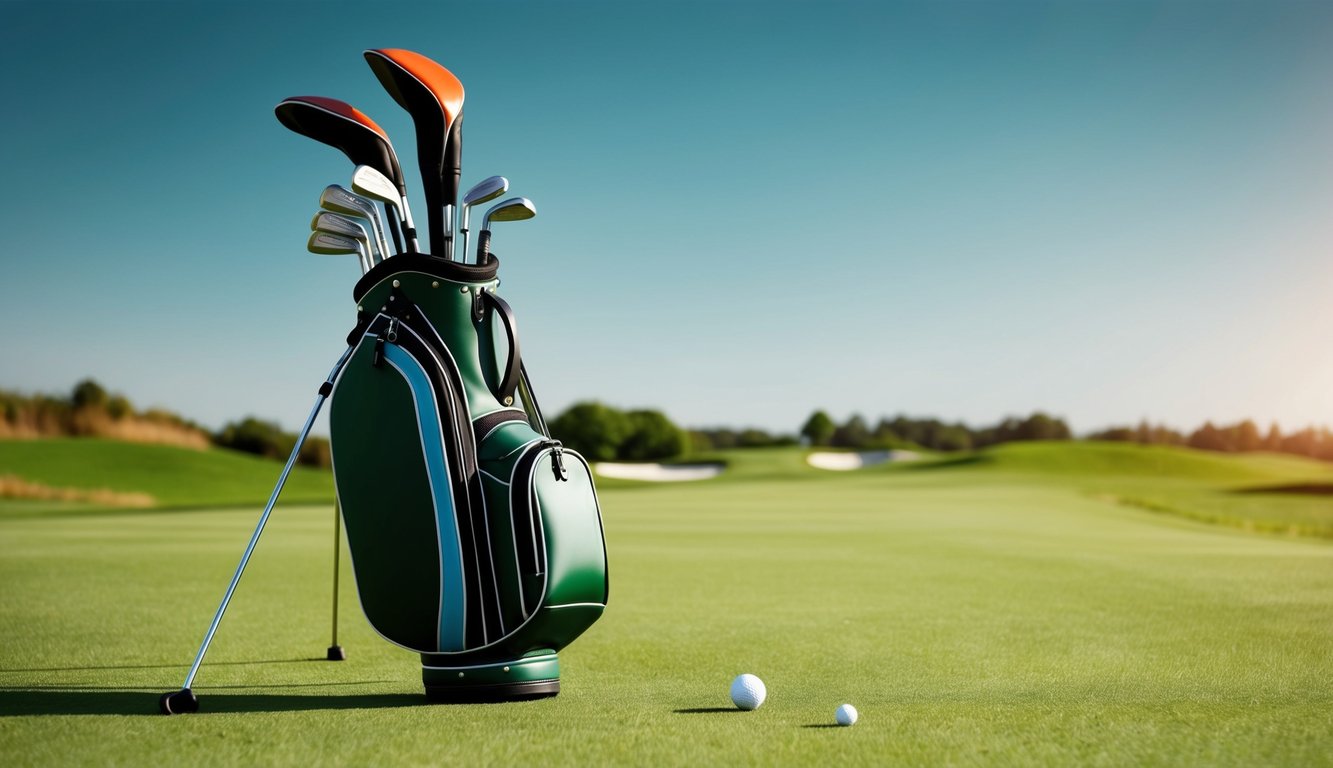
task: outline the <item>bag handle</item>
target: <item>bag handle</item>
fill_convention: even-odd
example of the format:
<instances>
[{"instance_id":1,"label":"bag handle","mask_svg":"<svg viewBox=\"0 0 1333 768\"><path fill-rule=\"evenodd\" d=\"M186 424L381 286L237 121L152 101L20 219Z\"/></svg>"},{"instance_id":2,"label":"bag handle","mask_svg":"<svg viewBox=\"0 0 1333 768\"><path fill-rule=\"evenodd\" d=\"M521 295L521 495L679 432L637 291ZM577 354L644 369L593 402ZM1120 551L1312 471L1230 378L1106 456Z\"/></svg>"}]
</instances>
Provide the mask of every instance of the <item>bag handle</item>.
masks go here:
<instances>
[{"instance_id":1,"label":"bag handle","mask_svg":"<svg viewBox=\"0 0 1333 768\"><path fill-rule=\"evenodd\" d=\"M513 405L514 395L519 382L522 369L519 340L517 335L516 322L512 309L505 301L490 291L481 291L482 300L489 309L493 310L500 319L508 338L509 353L508 359L495 394L504 405Z\"/></svg>"}]
</instances>

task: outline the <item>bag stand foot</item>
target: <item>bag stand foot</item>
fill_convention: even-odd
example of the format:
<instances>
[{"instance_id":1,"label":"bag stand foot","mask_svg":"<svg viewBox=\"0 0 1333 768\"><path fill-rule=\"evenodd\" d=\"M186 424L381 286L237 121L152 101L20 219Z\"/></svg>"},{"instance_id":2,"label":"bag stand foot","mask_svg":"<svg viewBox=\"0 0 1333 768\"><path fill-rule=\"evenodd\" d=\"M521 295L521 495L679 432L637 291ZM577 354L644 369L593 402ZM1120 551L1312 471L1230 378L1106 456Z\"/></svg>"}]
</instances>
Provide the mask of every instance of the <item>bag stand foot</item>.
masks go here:
<instances>
[{"instance_id":1,"label":"bag stand foot","mask_svg":"<svg viewBox=\"0 0 1333 768\"><path fill-rule=\"evenodd\" d=\"M340 645L333 645L328 648L327 653L327 661L344 661L347 657L345 651Z\"/></svg>"},{"instance_id":2,"label":"bag stand foot","mask_svg":"<svg viewBox=\"0 0 1333 768\"><path fill-rule=\"evenodd\" d=\"M454 666L447 657L436 655L423 655L423 681L428 701L439 703L486 703L530 700L557 696L560 690L559 663L555 653L545 653L506 662Z\"/></svg>"}]
</instances>

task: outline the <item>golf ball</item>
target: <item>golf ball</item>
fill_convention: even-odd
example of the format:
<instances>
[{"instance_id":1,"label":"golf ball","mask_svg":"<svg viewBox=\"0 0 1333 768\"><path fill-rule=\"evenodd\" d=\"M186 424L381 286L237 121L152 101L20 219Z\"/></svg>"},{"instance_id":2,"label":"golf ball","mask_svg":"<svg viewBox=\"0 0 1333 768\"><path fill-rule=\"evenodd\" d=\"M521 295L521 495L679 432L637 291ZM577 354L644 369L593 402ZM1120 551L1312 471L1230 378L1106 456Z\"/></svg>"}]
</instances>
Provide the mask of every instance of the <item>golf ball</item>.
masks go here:
<instances>
[{"instance_id":1,"label":"golf ball","mask_svg":"<svg viewBox=\"0 0 1333 768\"><path fill-rule=\"evenodd\" d=\"M858 713L855 707L849 704L843 704L837 708L835 718L838 725L843 726L850 726L856 723L858 718Z\"/></svg>"},{"instance_id":2,"label":"golf ball","mask_svg":"<svg viewBox=\"0 0 1333 768\"><path fill-rule=\"evenodd\" d=\"M730 696L735 706L742 710L753 710L762 705L766 697L766 688L761 679L752 674L740 674L733 682L730 689Z\"/></svg>"}]
</instances>

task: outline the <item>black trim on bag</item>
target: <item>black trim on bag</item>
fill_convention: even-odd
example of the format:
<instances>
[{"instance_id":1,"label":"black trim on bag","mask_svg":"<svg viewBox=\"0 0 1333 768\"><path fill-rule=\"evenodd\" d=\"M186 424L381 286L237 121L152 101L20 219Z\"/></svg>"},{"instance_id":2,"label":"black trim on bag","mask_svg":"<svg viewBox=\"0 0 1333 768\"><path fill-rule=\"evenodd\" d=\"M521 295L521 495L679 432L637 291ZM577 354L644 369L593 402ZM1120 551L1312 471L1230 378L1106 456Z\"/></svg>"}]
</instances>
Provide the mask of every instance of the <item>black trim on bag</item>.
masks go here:
<instances>
[{"instance_id":1,"label":"black trim on bag","mask_svg":"<svg viewBox=\"0 0 1333 768\"><path fill-rule=\"evenodd\" d=\"M476 419L473 424L475 442L479 445L483 442L485 438L499 426L506 423L517 422L527 423L527 415L523 410L515 408L505 408L487 414Z\"/></svg>"},{"instance_id":2,"label":"black trim on bag","mask_svg":"<svg viewBox=\"0 0 1333 768\"><path fill-rule=\"evenodd\" d=\"M450 351L418 306L400 292L396 292L402 301L397 301L401 328L409 333L399 333L400 340L406 335L410 335L425 353L431 356L452 394L450 402L451 417L458 418L459 467L462 493L461 498L466 499L467 509L459 516L461 529L465 527L474 549L475 591L482 621L480 627L469 626L467 631L468 645L472 644L473 630L479 628L483 645L504 634L498 583L494 570L494 551L476 452L476 445L466 401L464 384Z\"/></svg>"},{"instance_id":3,"label":"black trim on bag","mask_svg":"<svg viewBox=\"0 0 1333 768\"><path fill-rule=\"evenodd\" d=\"M407 272L424 273L434 277L455 282L474 283L489 282L495 278L499 264L493 256L484 266L444 260L420 253L404 253L393 256L378 263L354 285L353 298L358 303L375 286L395 274Z\"/></svg>"}]
</instances>

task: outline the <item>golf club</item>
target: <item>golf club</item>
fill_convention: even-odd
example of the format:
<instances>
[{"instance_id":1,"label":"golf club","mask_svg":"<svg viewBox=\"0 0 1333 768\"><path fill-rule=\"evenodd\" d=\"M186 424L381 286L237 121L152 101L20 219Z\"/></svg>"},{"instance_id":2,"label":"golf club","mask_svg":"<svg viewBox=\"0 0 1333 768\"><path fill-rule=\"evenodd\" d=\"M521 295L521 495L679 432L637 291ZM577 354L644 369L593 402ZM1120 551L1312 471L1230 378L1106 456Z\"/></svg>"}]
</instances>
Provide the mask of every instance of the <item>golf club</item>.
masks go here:
<instances>
[{"instance_id":1,"label":"golf club","mask_svg":"<svg viewBox=\"0 0 1333 768\"><path fill-rule=\"evenodd\" d=\"M453 256L453 219L461 171L461 125L464 91L462 84L451 72L425 56L403 49L374 49L363 52L368 64L385 89L412 118L415 126L419 166L428 209L431 250L447 259Z\"/></svg>"},{"instance_id":2,"label":"golf club","mask_svg":"<svg viewBox=\"0 0 1333 768\"><path fill-rule=\"evenodd\" d=\"M356 239L333 233L318 230L313 232L308 241L306 249L312 253L327 255L358 254L361 259L363 274L370 269L365 247Z\"/></svg>"},{"instance_id":3,"label":"golf club","mask_svg":"<svg viewBox=\"0 0 1333 768\"><path fill-rule=\"evenodd\" d=\"M360 221L337 213L321 211L314 218L311 223L311 229L344 236L356 240L364 247L366 256L366 272L374 265L373 253L370 235Z\"/></svg>"},{"instance_id":4,"label":"golf club","mask_svg":"<svg viewBox=\"0 0 1333 768\"><path fill-rule=\"evenodd\" d=\"M489 249L491 234L490 227L492 222L518 221L533 218L536 214L535 207L530 200L520 197L516 197L504 201L489 209L483 217L483 228L479 235L476 263L481 266L489 262L490 254Z\"/></svg>"},{"instance_id":5,"label":"golf club","mask_svg":"<svg viewBox=\"0 0 1333 768\"><path fill-rule=\"evenodd\" d=\"M394 216L401 215L405 217L407 228L412 229L410 214L405 208L399 209L399 198L395 187L390 179L376 169L370 166L363 165L357 167L354 171L352 179L352 188L358 194L384 204L387 209L391 207L395 210ZM414 253L419 251L416 239L411 238L411 249Z\"/></svg>"},{"instance_id":6,"label":"golf club","mask_svg":"<svg viewBox=\"0 0 1333 768\"><path fill-rule=\"evenodd\" d=\"M339 185L330 185L323 190L320 199L321 208L337 213L367 219L371 224L380 254L381 260L388 259L390 253L377 207L375 203L350 191Z\"/></svg>"},{"instance_id":7,"label":"golf club","mask_svg":"<svg viewBox=\"0 0 1333 768\"><path fill-rule=\"evenodd\" d=\"M469 231L470 211L473 206L495 199L508 191L509 182L504 176L492 176L474 185L464 196L461 208L461 224L459 231L462 237L461 261L466 261L469 245Z\"/></svg>"},{"instance_id":8,"label":"golf club","mask_svg":"<svg viewBox=\"0 0 1333 768\"><path fill-rule=\"evenodd\" d=\"M412 226L407 200L405 183L398 159L386 133L369 117L346 102L324 97L304 96L286 98L275 107L275 114L283 125L298 133L341 150L356 165L368 165L392 180L398 191L399 209L404 230L402 234L415 250L416 233ZM396 221L391 221L390 226L398 251L402 249Z\"/></svg>"},{"instance_id":9,"label":"golf club","mask_svg":"<svg viewBox=\"0 0 1333 768\"><path fill-rule=\"evenodd\" d=\"M321 209L313 215L310 225L310 229L338 234L360 240L364 236L363 246L365 245L371 268L377 263L376 258L376 244L375 240L367 229L362 219Z\"/></svg>"}]
</instances>

